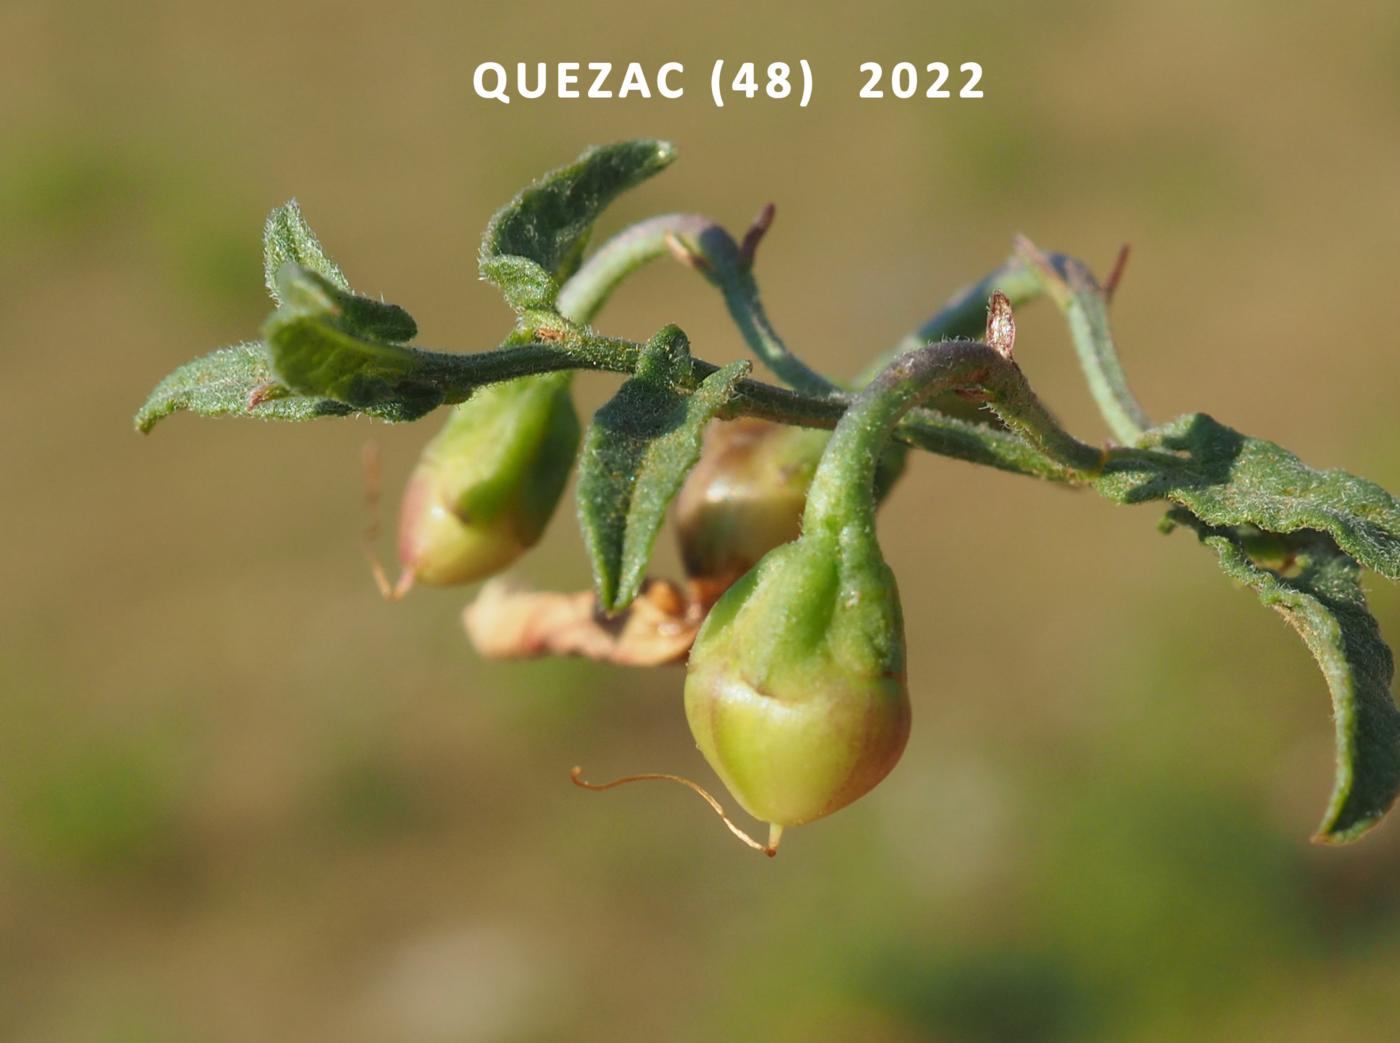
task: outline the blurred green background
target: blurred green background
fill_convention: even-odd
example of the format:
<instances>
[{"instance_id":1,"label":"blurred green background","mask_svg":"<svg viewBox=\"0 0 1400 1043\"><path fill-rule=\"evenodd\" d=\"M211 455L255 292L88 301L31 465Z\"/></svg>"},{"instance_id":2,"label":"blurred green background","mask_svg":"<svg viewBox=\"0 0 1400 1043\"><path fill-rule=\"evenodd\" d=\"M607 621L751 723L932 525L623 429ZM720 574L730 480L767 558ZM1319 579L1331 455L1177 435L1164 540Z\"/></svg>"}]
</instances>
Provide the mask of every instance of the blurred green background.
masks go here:
<instances>
[{"instance_id":1,"label":"blurred green background","mask_svg":"<svg viewBox=\"0 0 1400 1043\"><path fill-rule=\"evenodd\" d=\"M1136 248L1114 312L1128 373L1155 418L1196 410L1399 488L1395 266L1400 257L1400 9L1393 4L810 4L776 11L724 0L679 12L606 0L587 5L9 2L0 6L0 413L6 437L0 660L0 1037L17 1043L314 1039L418 1043L551 1040L1312 1040L1393 1038L1400 1001L1400 825L1343 850L1308 845L1332 776L1327 691L1300 642L1186 535L1158 536L1153 508L1130 509L942 459L920 457L882 515L882 538L906 599L916 725L907 756L889 780L855 808L792 835L773 863L742 850L693 796L658 786L589 797L567 784L575 762L596 778L649 769L709 777L684 727L679 669L635 673L580 662L481 663L458 628L463 592L420 591L397 607L378 600L360 556L362 442L381 442L391 493L431 429L328 421L294 427L176 417L143 439L128 418L158 377L198 352L253 335L269 306L260 285L260 221L293 194L357 287L407 305L431 346L484 348L503 336L509 314L475 275L475 242L489 213L531 177L598 141L658 134L682 147L678 165L609 213L603 231L654 211L698 208L739 229L767 199L780 207L758 269L773 319L798 351L833 373L848 373L1005 255L1016 231L1105 269L1122 240ZM479 60L685 61L690 96L681 101L485 103L470 91ZM714 361L742 351L712 290L676 265L658 264L624 288L599 325L637 338L672 320ZM1058 316L1045 304L1018 315L1022 366L1074 431L1103 438ZM860 61L982 61L984 101L858 101ZM810 109L763 100L714 110L704 88L712 59L812 60L819 80ZM568 504L521 574L559 589L588 582ZM1400 637L1400 593L1374 584L1380 624ZM610 380L581 381L584 407L602 402Z\"/></svg>"}]
</instances>

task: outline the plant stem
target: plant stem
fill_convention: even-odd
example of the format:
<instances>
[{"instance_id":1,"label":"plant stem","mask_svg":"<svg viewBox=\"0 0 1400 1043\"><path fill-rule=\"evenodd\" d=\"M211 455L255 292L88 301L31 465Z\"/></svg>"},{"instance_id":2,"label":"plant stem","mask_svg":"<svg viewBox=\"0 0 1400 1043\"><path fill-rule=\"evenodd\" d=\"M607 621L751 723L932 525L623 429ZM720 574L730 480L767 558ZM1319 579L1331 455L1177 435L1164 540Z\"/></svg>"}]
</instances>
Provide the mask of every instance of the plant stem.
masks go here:
<instances>
[{"instance_id":1,"label":"plant stem","mask_svg":"<svg viewBox=\"0 0 1400 1043\"><path fill-rule=\"evenodd\" d=\"M577 331L561 339L538 340L485 351L461 353L413 349L418 380L435 385L447 404L465 400L477 386L563 370L587 370L633 374L639 362L641 346L633 341ZM906 417L894 436L909 445L946 456L1011 472L1073 484L1086 480L1085 469L1073 464L1076 442L1062 443L1048 452L1037 438L1029 440L1013 432L950 417L931 410L918 410ZM750 416L788 424L827 429L834 428L853 399L849 392L815 396L747 378L736 385L736 396L720 414L727 419ZM693 390L719 366L694 357L678 382L686 390ZM1039 430L1050 431L1054 424L1046 414ZM320 394L317 388L301 388L302 393ZM315 320L303 320L314 327Z\"/></svg>"},{"instance_id":2,"label":"plant stem","mask_svg":"<svg viewBox=\"0 0 1400 1043\"><path fill-rule=\"evenodd\" d=\"M660 215L628 227L599 248L561 289L556 303L561 313L575 321L587 324L593 318L620 283L643 265L680 245L687 253L685 260L720 290L728 311L749 348L786 384L807 394L821 396L840 392L840 388L796 357L775 330L762 305L755 279L737 243L718 222L699 214L676 213Z\"/></svg>"},{"instance_id":3,"label":"plant stem","mask_svg":"<svg viewBox=\"0 0 1400 1043\"><path fill-rule=\"evenodd\" d=\"M559 292L558 305L563 315L581 324L591 321L623 280L650 261L671 251L670 241L675 238L691 250L691 264L724 293L727 307L750 319L739 326L755 353L777 371L793 372L797 361L773 330L758 302L757 287L749 274L747 291L736 274L743 260L733 238L711 219L701 214L672 213L657 216L627 227L598 248ZM1076 480L1073 473L1022 438L989 424L956 418L928 410L918 410L905 418L894 437L914 447L971 463L1061 482ZM985 322L986 301L994 290L1002 289L1014 306L1032 300L1044 292L1040 281L1022 260L1015 256L975 284L960 292L917 330L908 335L859 377L857 386L864 386L896 357L938 339L979 336ZM749 380L739 383L739 397L721 414L727 418L748 416L821 428L834 428L850 398L829 381L819 377L807 384L820 388L815 399ZM694 363L699 380L716 368L698 359ZM719 279L715 272L732 274Z\"/></svg>"},{"instance_id":4,"label":"plant stem","mask_svg":"<svg viewBox=\"0 0 1400 1043\"><path fill-rule=\"evenodd\" d=\"M1025 238L1017 239L1017 253L1032 276L1061 309L1070 328L1072 339L1093 398L1115 438L1130 446L1152 425L1145 411L1129 388L1112 336L1107 310L1107 295L1084 264L1077 259L1057 254L1044 254Z\"/></svg>"},{"instance_id":5,"label":"plant stem","mask_svg":"<svg viewBox=\"0 0 1400 1043\"><path fill-rule=\"evenodd\" d=\"M792 353L773 327L762 305L755 279L747 268L731 265L720 269L715 281L721 291L731 317L750 348L786 384L809 395L824 396L839 394L843 389L805 364L799 357ZM722 234L737 258L738 251L732 238L718 226L707 235L713 242ZM713 244L707 251L707 257L716 251Z\"/></svg>"},{"instance_id":6,"label":"plant stem","mask_svg":"<svg viewBox=\"0 0 1400 1043\"><path fill-rule=\"evenodd\" d=\"M955 293L934 315L867 366L856 380L857 386L863 386L880 373L894 358L933 342L946 339L974 339L981 335L985 324L987 303L993 292L1001 289L1015 309L1031 302L1045 293L1041 283L1020 258L1013 257L975 283Z\"/></svg>"},{"instance_id":7,"label":"plant stem","mask_svg":"<svg viewBox=\"0 0 1400 1043\"><path fill-rule=\"evenodd\" d=\"M1129 388L1112 337L1102 295L1077 295L1064 310L1087 383L1099 409L1115 438L1125 444L1135 443L1152 423Z\"/></svg>"},{"instance_id":8,"label":"plant stem","mask_svg":"<svg viewBox=\"0 0 1400 1043\"><path fill-rule=\"evenodd\" d=\"M673 213L661 215L636 223L614 236L594 252L560 290L556 303L561 314L573 321L583 324L591 322L615 290L626 278L652 260L670 252L668 237L695 237L716 223L700 214Z\"/></svg>"},{"instance_id":9,"label":"plant stem","mask_svg":"<svg viewBox=\"0 0 1400 1043\"><path fill-rule=\"evenodd\" d=\"M1090 476L1102 468L1105 454L1066 433L1036 398L1018 367L986 344L974 341L942 341L905 353L894 360L855 397L835 429L810 487L803 523L803 532L855 524L873 525L875 504L872 488L879 454L898 423L914 406L936 392L957 388L978 388L989 394L989 405L1010 427L1026 436L1066 469Z\"/></svg>"}]
</instances>

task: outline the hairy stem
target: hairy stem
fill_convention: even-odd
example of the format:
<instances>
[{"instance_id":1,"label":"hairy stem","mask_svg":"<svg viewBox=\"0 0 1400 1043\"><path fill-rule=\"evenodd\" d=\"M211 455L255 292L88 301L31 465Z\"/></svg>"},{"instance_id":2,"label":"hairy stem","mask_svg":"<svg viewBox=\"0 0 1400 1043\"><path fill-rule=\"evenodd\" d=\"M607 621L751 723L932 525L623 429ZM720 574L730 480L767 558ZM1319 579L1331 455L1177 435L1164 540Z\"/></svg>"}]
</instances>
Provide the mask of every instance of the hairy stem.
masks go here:
<instances>
[{"instance_id":1,"label":"hairy stem","mask_svg":"<svg viewBox=\"0 0 1400 1043\"><path fill-rule=\"evenodd\" d=\"M1029 273L1058 305L1066 318L1082 369L1094 400L1115 438L1125 444L1132 444L1152 425L1148 416L1130 389L1113 340L1107 312L1108 295L1081 261L1064 255L1043 253L1025 238L1017 238L1017 252Z\"/></svg>"},{"instance_id":2,"label":"hairy stem","mask_svg":"<svg viewBox=\"0 0 1400 1043\"><path fill-rule=\"evenodd\" d=\"M723 412L726 417L749 416L816 427L833 428L850 396L796 358L774 330L761 305L757 287L741 246L713 219L693 212L658 215L622 230L597 249L561 290L558 301L561 312L574 321L589 323L623 281L648 262L683 247L685 261L719 289L753 353L804 395L779 396L776 389L750 380L741 383L740 398ZM1077 480L1072 472L1022 438L991 425L920 409L906 417L894 437L916 448L1005 471L1063 482ZM939 339L977 337L984 324L987 298L1000 288L1014 306L1033 300L1044 292L1041 282L1022 259L1015 257L952 298L943 308L860 375L856 387L868 383L894 358ZM701 378L714 370L709 364L697 361Z\"/></svg>"},{"instance_id":3,"label":"hairy stem","mask_svg":"<svg viewBox=\"0 0 1400 1043\"><path fill-rule=\"evenodd\" d=\"M931 343L946 339L974 339L980 335L985 325L987 303L993 292L999 290L1005 294L1015 309L1042 296L1044 290L1040 281L1020 258L1013 257L975 283L957 292L929 319L868 365L857 379L857 386L863 386L878 375L893 359Z\"/></svg>"},{"instance_id":4,"label":"hairy stem","mask_svg":"<svg viewBox=\"0 0 1400 1043\"><path fill-rule=\"evenodd\" d=\"M560 290L556 303L561 313L573 321L585 324L591 322L619 285L629 276L649 262L670 252L668 241L671 237L693 238L716 224L711 219L698 214L673 213L661 215L636 223L614 236L594 252Z\"/></svg>"},{"instance_id":5,"label":"hairy stem","mask_svg":"<svg viewBox=\"0 0 1400 1043\"><path fill-rule=\"evenodd\" d=\"M976 388L987 394L990 407L1011 427L1024 435L1066 469L1087 476L1100 470L1105 454L1064 431L1035 396L1016 364L983 342L958 340L927 345L897 357L857 395L837 426L810 488L804 519L804 531L843 524L873 524L875 498L870 494L879 454L903 417L928 396L954 388Z\"/></svg>"},{"instance_id":6,"label":"hairy stem","mask_svg":"<svg viewBox=\"0 0 1400 1043\"><path fill-rule=\"evenodd\" d=\"M699 214L674 213L656 216L625 228L596 251L560 291L557 304L561 313L577 322L589 323L620 283L649 261L680 248L681 258L719 289L729 312L749 348L786 384L811 396L837 393L840 389L793 354L775 330L764 309L751 270L752 260L718 222Z\"/></svg>"}]
</instances>

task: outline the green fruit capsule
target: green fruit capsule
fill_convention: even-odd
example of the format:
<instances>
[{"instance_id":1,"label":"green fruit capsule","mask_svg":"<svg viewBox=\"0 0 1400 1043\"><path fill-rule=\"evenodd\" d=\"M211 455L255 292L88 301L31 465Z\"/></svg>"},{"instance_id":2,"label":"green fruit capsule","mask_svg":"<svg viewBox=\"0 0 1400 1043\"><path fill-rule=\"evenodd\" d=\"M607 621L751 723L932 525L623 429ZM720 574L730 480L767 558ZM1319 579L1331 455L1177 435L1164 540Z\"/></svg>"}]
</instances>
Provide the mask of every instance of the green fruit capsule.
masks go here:
<instances>
[{"instance_id":1,"label":"green fruit capsule","mask_svg":"<svg viewBox=\"0 0 1400 1043\"><path fill-rule=\"evenodd\" d=\"M881 461L896 423L909 409L941 386L954 386L968 364L944 351L932 349L906 354L888 365L850 404L825 447L809 487L800 537L771 551L715 603L698 634L689 659L685 691L686 717L700 751L743 809L771 826L765 853L775 854L783 829L827 816L867 794L895 767L908 741L911 713L907 682L902 612L895 578L879 550L875 522ZM974 364L992 350L984 345L969 345Z\"/></svg>"},{"instance_id":2,"label":"green fruit capsule","mask_svg":"<svg viewBox=\"0 0 1400 1043\"><path fill-rule=\"evenodd\" d=\"M685 692L687 720L702 754L746 812L770 824L769 850L775 849L783 827L803 824L832 813L866 794L891 771L906 745L910 723L901 610L893 574L882 559L871 531L854 528L836 533L810 533L771 552L719 600L708 616L690 656Z\"/></svg>"},{"instance_id":3,"label":"green fruit capsule","mask_svg":"<svg viewBox=\"0 0 1400 1043\"><path fill-rule=\"evenodd\" d=\"M799 537L809 486L831 434L825 431L787 426L753 417L709 425L702 458L687 478L676 500L675 521L683 561L697 600L709 605L770 551ZM876 497L882 500L902 471L905 452L903 446L891 445L882 453L876 478Z\"/></svg>"},{"instance_id":4,"label":"green fruit capsule","mask_svg":"<svg viewBox=\"0 0 1400 1043\"><path fill-rule=\"evenodd\" d=\"M400 515L399 555L404 574L397 587L403 591L412 582L439 585L463 584L483 579L507 567L538 541L559 501L575 458L581 430L570 392L570 374L560 372L489 385L476 391L470 399L454 408L444 429L426 446L405 491Z\"/></svg>"},{"instance_id":5,"label":"green fruit capsule","mask_svg":"<svg viewBox=\"0 0 1400 1043\"><path fill-rule=\"evenodd\" d=\"M766 852L773 853L784 828L824 817L866 794L892 770L906 745L910 723L902 615L895 578L883 558L875 535L876 477L891 426L918 396L903 383L891 388L888 380L871 385L852 405L825 447L809 489L800 537L771 551L716 602L699 633L689 659L685 693L687 719L700 751L743 808L771 826Z\"/></svg>"},{"instance_id":6,"label":"green fruit capsule","mask_svg":"<svg viewBox=\"0 0 1400 1043\"><path fill-rule=\"evenodd\" d=\"M709 425L701 460L688 477L675 502L675 522L685 569L704 601L712 601L772 549L798 538L807 490L829 434L823 431L790 427L753 417Z\"/></svg>"}]
</instances>

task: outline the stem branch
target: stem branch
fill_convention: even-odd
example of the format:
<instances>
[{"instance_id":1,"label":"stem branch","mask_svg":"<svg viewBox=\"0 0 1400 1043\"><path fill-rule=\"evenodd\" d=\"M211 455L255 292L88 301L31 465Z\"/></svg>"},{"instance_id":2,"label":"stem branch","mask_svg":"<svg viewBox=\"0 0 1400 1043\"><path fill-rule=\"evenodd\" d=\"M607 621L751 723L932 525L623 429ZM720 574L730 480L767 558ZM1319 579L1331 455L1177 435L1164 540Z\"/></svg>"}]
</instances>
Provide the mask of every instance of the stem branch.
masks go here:
<instances>
[{"instance_id":1,"label":"stem branch","mask_svg":"<svg viewBox=\"0 0 1400 1043\"><path fill-rule=\"evenodd\" d=\"M1064 469L1086 477L1099 472L1105 460L1104 453L1067 433L1037 399L1017 365L984 342L959 340L938 342L904 353L892 361L853 399L838 424L809 489L803 531L860 521L873 525L875 499L870 493L880 451L903 417L920 402L942 390L977 389L988 395L988 404L1008 426L1025 437Z\"/></svg>"},{"instance_id":2,"label":"stem branch","mask_svg":"<svg viewBox=\"0 0 1400 1043\"><path fill-rule=\"evenodd\" d=\"M1017 254L1029 272L1064 312L1082 369L1094 400L1115 438L1131 446L1152 424L1145 411L1130 389L1113 340L1107 312L1108 295L1081 261L1063 255L1043 253L1023 236L1016 243ZM1112 284L1115 288L1122 269L1116 265Z\"/></svg>"}]
</instances>

